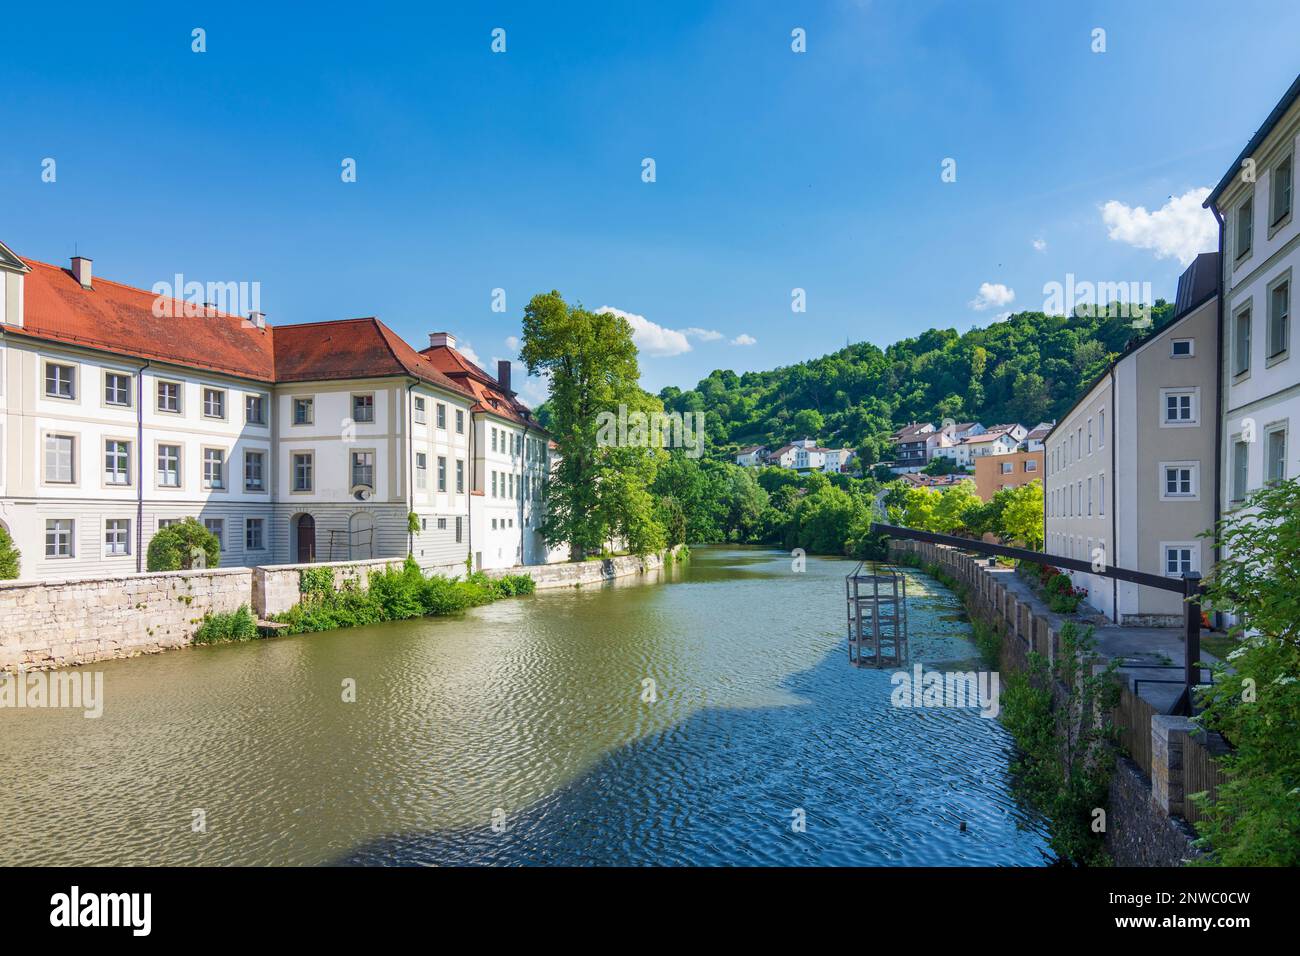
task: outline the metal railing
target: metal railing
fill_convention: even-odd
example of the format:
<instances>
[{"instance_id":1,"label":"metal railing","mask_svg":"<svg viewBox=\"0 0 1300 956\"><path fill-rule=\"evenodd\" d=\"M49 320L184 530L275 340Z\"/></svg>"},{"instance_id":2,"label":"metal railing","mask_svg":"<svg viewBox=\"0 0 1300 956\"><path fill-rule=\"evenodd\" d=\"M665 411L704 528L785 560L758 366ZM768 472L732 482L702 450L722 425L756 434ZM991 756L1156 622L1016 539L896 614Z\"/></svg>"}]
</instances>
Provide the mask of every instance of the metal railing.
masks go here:
<instances>
[{"instance_id":1,"label":"metal railing","mask_svg":"<svg viewBox=\"0 0 1300 956\"><path fill-rule=\"evenodd\" d=\"M884 534L890 537L944 545L963 550L1009 558L1041 565L1075 570L1151 588L1182 594L1184 601L1184 665L1183 690L1169 713L1173 715L1191 716L1194 708L1193 689L1200 684L1200 637L1202 621L1201 598L1205 590L1199 573L1189 572L1175 578L1114 566L1105 566L1099 571L1092 562L1022 548L880 523L872 523L871 534Z\"/></svg>"}]
</instances>

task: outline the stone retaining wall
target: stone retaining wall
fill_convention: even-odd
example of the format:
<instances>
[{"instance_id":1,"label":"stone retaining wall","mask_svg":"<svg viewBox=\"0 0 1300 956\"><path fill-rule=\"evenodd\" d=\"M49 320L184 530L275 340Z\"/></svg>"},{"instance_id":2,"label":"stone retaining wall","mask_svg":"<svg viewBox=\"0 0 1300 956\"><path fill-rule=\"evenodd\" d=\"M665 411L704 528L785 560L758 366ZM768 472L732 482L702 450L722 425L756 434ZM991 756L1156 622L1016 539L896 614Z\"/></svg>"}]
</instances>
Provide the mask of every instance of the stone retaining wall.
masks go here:
<instances>
[{"instance_id":1,"label":"stone retaining wall","mask_svg":"<svg viewBox=\"0 0 1300 956\"><path fill-rule=\"evenodd\" d=\"M0 670L48 668L132 656L187 645L205 613L230 613L249 603L253 572L249 567L195 571L162 572L107 578L82 578L36 582L0 582Z\"/></svg>"},{"instance_id":2,"label":"stone retaining wall","mask_svg":"<svg viewBox=\"0 0 1300 956\"><path fill-rule=\"evenodd\" d=\"M1146 866L1176 866L1199 853L1193 846L1194 830L1180 817L1184 809L1183 752L1185 738L1192 726L1187 719L1157 715L1146 732L1151 733L1153 762L1151 780L1128 757L1119 756L1111 785L1111 801L1106 844L1117 865ZM977 558L948 546L908 540L890 540L890 557L917 556L924 564L934 564L967 589L966 606L971 615L982 619L1003 634L1001 667L1023 669L1032 650L1053 661L1060 650L1061 617L1045 611L1036 601L1021 598L1002 581L1015 572L989 568L986 558ZM1065 689L1053 687L1055 697L1060 700Z\"/></svg>"},{"instance_id":3,"label":"stone retaining wall","mask_svg":"<svg viewBox=\"0 0 1300 956\"><path fill-rule=\"evenodd\" d=\"M489 577L499 578L505 575L526 573L532 577L538 590L599 584L617 578L661 569L664 563L663 555L655 553L642 556L622 556L606 559L492 570L485 572Z\"/></svg>"}]
</instances>

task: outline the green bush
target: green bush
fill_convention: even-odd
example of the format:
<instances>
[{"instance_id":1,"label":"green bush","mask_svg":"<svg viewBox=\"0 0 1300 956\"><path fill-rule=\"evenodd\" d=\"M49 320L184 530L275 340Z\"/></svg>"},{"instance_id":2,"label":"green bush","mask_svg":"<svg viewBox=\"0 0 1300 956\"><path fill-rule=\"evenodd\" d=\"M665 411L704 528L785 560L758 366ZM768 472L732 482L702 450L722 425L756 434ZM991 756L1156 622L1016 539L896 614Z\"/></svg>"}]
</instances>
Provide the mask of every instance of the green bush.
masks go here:
<instances>
[{"instance_id":1,"label":"green bush","mask_svg":"<svg viewBox=\"0 0 1300 956\"><path fill-rule=\"evenodd\" d=\"M11 536L8 531L0 526L0 580L15 579L19 577L21 552L15 547Z\"/></svg>"},{"instance_id":2,"label":"green bush","mask_svg":"<svg viewBox=\"0 0 1300 956\"><path fill-rule=\"evenodd\" d=\"M412 558L408 557L401 568L378 570L371 573L365 590L350 582L337 592L326 586L323 592L318 587L323 582L315 578L299 580L305 599L290 610L275 616L276 621L288 624L290 633L315 632L411 618L452 614L506 597L533 593L535 584L529 575L509 575L495 581L481 572L471 574L462 580L435 575L426 577Z\"/></svg>"},{"instance_id":3,"label":"green bush","mask_svg":"<svg viewBox=\"0 0 1300 956\"><path fill-rule=\"evenodd\" d=\"M334 574L332 569L321 567L313 567L300 570L299 575L299 589L301 595L319 598L325 597L333 590Z\"/></svg>"},{"instance_id":4,"label":"green bush","mask_svg":"<svg viewBox=\"0 0 1300 956\"><path fill-rule=\"evenodd\" d=\"M242 605L236 612L205 615L193 639L194 644L207 644L253 640L259 637L256 623L247 605Z\"/></svg>"},{"instance_id":5,"label":"green bush","mask_svg":"<svg viewBox=\"0 0 1300 956\"><path fill-rule=\"evenodd\" d=\"M220 544L216 537L194 518L186 518L181 521L158 530L150 542L147 551L147 568L150 572L184 570L197 566L215 568L219 566L220 556ZM194 556L200 552L204 555L202 563L196 562Z\"/></svg>"}]
</instances>

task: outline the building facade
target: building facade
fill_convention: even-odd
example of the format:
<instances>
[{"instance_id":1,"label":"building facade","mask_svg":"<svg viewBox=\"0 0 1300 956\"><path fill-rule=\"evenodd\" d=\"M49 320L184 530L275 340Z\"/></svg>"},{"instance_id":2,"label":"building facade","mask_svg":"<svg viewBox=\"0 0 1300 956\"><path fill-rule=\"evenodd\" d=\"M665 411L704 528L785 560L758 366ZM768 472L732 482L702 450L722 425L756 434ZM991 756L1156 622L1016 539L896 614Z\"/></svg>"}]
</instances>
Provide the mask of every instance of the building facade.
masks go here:
<instances>
[{"instance_id":1,"label":"building facade","mask_svg":"<svg viewBox=\"0 0 1300 956\"><path fill-rule=\"evenodd\" d=\"M1293 355L1291 337L1295 279L1300 278L1300 225L1295 216L1295 165L1300 136L1300 81L1298 77L1205 202L1220 221L1223 342L1224 350L1220 379L1222 394L1219 506L1223 513L1240 506L1245 497L1268 482L1296 477L1300 472L1291 424L1300 423L1300 360Z\"/></svg>"},{"instance_id":2,"label":"building facade","mask_svg":"<svg viewBox=\"0 0 1300 956\"><path fill-rule=\"evenodd\" d=\"M1045 451L1016 451L1008 454L985 456L976 459L974 476L977 493L982 500L989 501L998 490L1023 486L1036 480L1043 481Z\"/></svg>"},{"instance_id":3,"label":"building facade","mask_svg":"<svg viewBox=\"0 0 1300 956\"><path fill-rule=\"evenodd\" d=\"M44 579L145 571L148 543L160 527L191 516L219 537L223 567L413 555L424 568L463 572L467 557L486 567L546 561L538 534L546 469L545 434L504 383L491 380L500 409L484 406L483 397L373 318L271 327L259 313L242 318L187 304L92 276L90 260L74 259L69 269L20 258L0 244L3 314L0 318L0 521L21 551L21 578ZM502 499L476 511L470 506L490 471L501 471ZM486 529L473 547L473 520L481 515L485 530L495 517L502 529L499 545ZM440 351L459 356L451 339ZM491 451L493 429L504 433Z\"/></svg>"},{"instance_id":4,"label":"building facade","mask_svg":"<svg viewBox=\"0 0 1300 956\"><path fill-rule=\"evenodd\" d=\"M1200 255L1180 280L1176 316L1160 330L1131 345L1046 435L1045 548L1049 554L1176 577L1209 569L1213 556L1211 544L1198 536L1213 525L1217 351L1217 253ZM1175 624L1182 620L1181 598L1177 594L1115 581L1098 574L1071 572L1077 585L1089 589L1088 602L1118 624Z\"/></svg>"}]
</instances>

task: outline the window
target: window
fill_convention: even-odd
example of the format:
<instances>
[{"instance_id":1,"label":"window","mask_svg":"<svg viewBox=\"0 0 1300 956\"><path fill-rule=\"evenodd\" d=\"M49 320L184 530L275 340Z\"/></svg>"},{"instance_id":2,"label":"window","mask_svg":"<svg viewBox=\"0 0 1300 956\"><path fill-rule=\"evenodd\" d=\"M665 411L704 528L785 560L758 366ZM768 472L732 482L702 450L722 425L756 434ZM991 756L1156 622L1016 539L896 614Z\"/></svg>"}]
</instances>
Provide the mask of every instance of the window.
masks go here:
<instances>
[{"instance_id":1,"label":"window","mask_svg":"<svg viewBox=\"0 0 1300 956\"><path fill-rule=\"evenodd\" d=\"M1013 470L1013 464L1010 462L1000 463L1000 474L1010 474Z\"/></svg>"},{"instance_id":2,"label":"window","mask_svg":"<svg viewBox=\"0 0 1300 956\"><path fill-rule=\"evenodd\" d=\"M426 424L426 403L423 397L416 396L414 399L414 421L418 424Z\"/></svg>"},{"instance_id":3,"label":"window","mask_svg":"<svg viewBox=\"0 0 1300 956\"><path fill-rule=\"evenodd\" d=\"M75 437L66 435L47 435L45 441L45 479L47 483L73 484L76 478L74 463Z\"/></svg>"},{"instance_id":4,"label":"window","mask_svg":"<svg viewBox=\"0 0 1300 956\"><path fill-rule=\"evenodd\" d=\"M1271 200L1271 227L1277 227L1291 212L1293 178L1293 157L1289 156L1272 169L1270 190Z\"/></svg>"},{"instance_id":5,"label":"window","mask_svg":"<svg viewBox=\"0 0 1300 956\"><path fill-rule=\"evenodd\" d=\"M458 458L455 463L456 481L456 493L463 493L464 489L464 461Z\"/></svg>"},{"instance_id":6,"label":"window","mask_svg":"<svg viewBox=\"0 0 1300 956\"><path fill-rule=\"evenodd\" d=\"M1248 477L1248 466L1249 444L1237 436L1234 440L1232 448L1232 501L1241 501L1246 497Z\"/></svg>"},{"instance_id":7,"label":"window","mask_svg":"<svg viewBox=\"0 0 1300 956\"><path fill-rule=\"evenodd\" d=\"M1270 483L1286 480L1286 431L1284 427L1278 427L1267 432L1265 480Z\"/></svg>"},{"instance_id":8,"label":"window","mask_svg":"<svg viewBox=\"0 0 1300 956\"><path fill-rule=\"evenodd\" d=\"M159 487L180 487L180 445L159 444L157 454L157 478Z\"/></svg>"},{"instance_id":9,"label":"window","mask_svg":"<svg viewBox=\"0 0 1300 956\"><path fill-rule=\"evenodd\" d=\"M1105 410L1100 411L1098 416L1099 426L1099 432L1098 443L1099 447L1105 447Z\"/></svg>"},{"instance_id":10,"label":"window","mask_svg":"<svg viewBox=\"0 0 1300 956\"><path fill-rule=\"evenodd\" d=\"M1038 470L1037 465L1037 461L1033 459L1028 459L1024 461L1024 472L1035 472Z\"/></svg>"},{"instance_id":11,"label":"window","mask_svg":"<svg viewBox=\"0 0 1300 956\"><path fill-rule=\"evenodd\" d=\"M69 400L75 400L75 366L58 364L51 362L46 364L45 371L45 396Z\"/></svg>"},{"instance_id":12,"label":"window","mask_svg":"<svg viewBox=\"0 0 1300 956\"><path fill-rule=\"evenodd\" d=\"M119 406L131 406L131 377L124 374L110 372L105 374L105 394L104 398L105 404Z\"/></svg>"},{"instance_id":13,"label":"window","mask_svg":"<svg viewBox=\"0 0 1300 956\"><path fill-rule=\"evenodd\" d=\"M1235 259L1240 260L1249 254L1252 248L1253 228L1253 194L1239 205L1236 214L1236 248Z\"/></svg>"},{"instance_id":14,"label":"window","mask_svg":"<svg viewBox=\"0 0 1300 956\"><path fill-rule=\"evenodd\" d=\"M246 451L244 457L244 478L246 491L261 491L265 490L264 471L264 453L259 451Z\"/></svg>"},{"instance_id":15,"label":"window","mask_svg":"<svg viewBox=\"0 0 1300 956\"><path fill-rule=\"evenodd\" d=\"M129 541L130 535L130 519L105 519L105 554L109 556L129 555L130 551Z\"/></svg>"},{"instance_id":16,"label":"window","mask_svg":"<svg viewBox=\"0 0 1300 956\"><path fill-rule=\"evenodd\" d=\"M265 414L265 405L263 396L257 395L245 395L245 416L247 424L266 425Z\"/></svg>"},{"instance_id":17,"label":"window","mask_svg":"<svg viewBox=\"0 0 1300 956\"><path fill-rule=\"evenodd\" d=\"M1091 455L1093 451L1093 421L1090 417L1087 421L1087 454Z\"/></svg>"},{"instance_id":18,"label":"window","mask_svg":"<svg viewBox=\"0 0 1300 956\"><path fill-rule=\"evenodd\" d=\"M358 423L372 423L374 419L374 398L373 394L352 395L352 419Z\"/></svg>"},{"instance_id":19,"label":"window","mask_svg":"<svg viewBox=\"0 0 1300 956\"><path fill-rule=\"evenodd\" d=\"M1196 467L1189 463L1162 464L1163 483L1162 498L1195 497L1198 491L1196 484Z\"/></svg>"},{"instance_id":20,"label":"window","mask_svg":"<svg viewBox=\"0 0 1300 956\"><path fill-rule=\"evenodd\" d=\"M180 523L182 519L176 518L158 518L157 525L158 529L160 529Z\"/></svg>"},{"instance_id":21,"label":"window","mask_svg":"<svg viewBox=\"0 0 1300 956\"><path fill-rule=\"evenodd\" d=\"M1289 343L1289 281L1283 281L1270 290L1269 301L1268 349L1268 359L1274 359L1287 351Z\"/></svg>"},{"instance_id":22,"label":"window","mask_svg":"<svg viewBox=\"0 0 1300 956\"><path fill-rule=\"evenodd\" d=\"M1194 561L1195 545L1179 543L1177 544L1163 544L1165 571L1167 576L1179 577L1194 571Z\"/></svg>"},{"instance_id":23,"label":"window","mask_svg":"<svg viewBox=\"0 0 1300 956\"><path fill-rule=\"evenodd\" d=\"M1093 480L1090 475L1087 479L1087 516L1091 517L1093 512Z\"/></svg>"},{"instance_id":24,"label":"window","mask_svg":"<svg viewBox=\"0 0 1300 956\"><path fill-rule=\"evenodd\" d=\"M491 526L493 530L497 530L498 522L498 518L493 518Z\"/></svg>"},{"instance_id":25,"label":"window","mask_svg":"<svg viewBox=\"0 0 1300 956\"><path fill-rule=\"evenodd\" d=\"M495 427L490 428L491 434L491 447L492 451L496 452L498 448L497 431Z\"/></svg>"},{"instance_id":26,"label":"window","mask_svg":"<svg viewBox=\"0 0 1300 956\"><path fill-rule=\"evenodd\" d=\"M258 551L265 549L265 535L264 518L248 518L245 522L245 550Z\"/></svg>"},{"instance_id":27,"label":"window","mask_svg":"<svg viewBox=\"0 0 1300 956\"><path fill-rule=\"evenodd\" d=\"M447 489L447 459L443 456L438 456L437 461L437 490L444 493Z\"/></svg>"},{"instance_id":28,"label":"window","mask_svg":"<svg viewBox=\"0 0 1300 956\"><path fill-rule=\"evenodd\" d=\"M1099 515L1105 516L1105 503L1106 499L1105 492L1105 474L1098 475L1099 485L1099 496L1098 500L1099 510Z\"/></svg>"},{"instance_id":29,"label":"window","mask_svg":"<svg viewBox=\"0 0 1300 956\"><path fill-rule=\"evenodd\" d=\"M508 477L508 496L511 500L515 498L515 476L512 472Z\"/></svg>"},{"instance_id":30,"label":"window","mask_svg":"<svg viewBox=\"0 0 1300 956\"><path fill-rule=\"evenodd\" d=\"M351 463L352 485L374 488L374 452L368 451L357 451L351 453Z\"/></svg>"},{"instance_id":31,"label":"window","mask_svg":"<svg viewBox=\"0 0 1300 956\"><path fill-rule=\"evenodd\" d=\"M215 536L218 542L220 548L224 549L224 519L216 519L210 518L203 521L205 528Z\"/></svg>"},{"instance_id":32,"label":"window","mask_svg":"<svg viewBox=\"0 0 1300 956\"><path fill-rule=\"evenodd\" d=\"M181 386L179 382L159 381L157 385L157 410L161 412L181 413Z\"/></svg>"},{"instance_id":33,"label":"window","mask_svg":"<svg viewBox=\"0 0 1300 956\"><path fill-rule=\"evenodd\" d=\"M1251 309L1248 307L1235 314L1233 321L1233 373L1238 376L1246 374L1250 369L1251 323Z\"/></svg>"},{"instance_id":34,"label":"window","mask_svg":"<svg viewBox=\"0 0 1300 956\"><path fill-rule=\"evenodd\" d=\"M207 489L220 490L225 488L224 477L224 450L215 448L204 448L203 453L203 487Z\"/></svg>"},{"instance_id":35,"label":"window","mask_svg":"<svg viewBox=\"0 0 1300 956\"><path fill-rule=\"evenodd\" d=\"M70 558L74 556L73 543L74 523L72 519L48 519L46 523L45 554L46 558Z\"/></svg>"},{"instance_id":36,"label":"window","mask_svg":"<svg viewBox=\"0 0 1300 956\"><path fill-rule=\"evenodd\" d=\"M1197 424L1196 391L1192 389L1161 389L1164 409L1162 425L1192 425Z\"/></svg>"},{"instance_id":37,"label":"window","mask_svg":"<svg viewBox=\"0 0 1300 956\"><path fill-rule=\"evenodd\" d=\"M293 491L298 492L308 492L312 491L313 475L313 453L294 453L292 457Z\"/></svg>"},{"instance_id":38,"label":"window","mask_svg":"<svg viewBox=\"0 0 1300 956\"><path fill-rule=\"evenodd\" d=\"M1171 357L1176 358L1185 358L1194 356L1194 340L1189 338L1171 340Z\"/></svg>"},{"instance_id":39,"label":"window","mask_svg":"<svg viewBox=\"0 0 1300 956\"><path fill-rule=\"evenodd\" d=\"M203 388L203 416L207 418L224 419L226 394L223 389Z\"/></svg>"},{"instance_id":40,"label":"window","mask_svg":"<svg viewBox=\"0 0 1300 956\"><path fill-rule=\"evenodd\" d=\"M425 490L427 487L427 457L426 453L421 452L415 454L415 482L417 490Z\"/></svg>"},{"instance_id":41,"label":"window","mask_svg":"<svg viewBox=\"0 0 1300 956\"><path fill-rule=\"evenodd\" d=\"M497 488L498 482L497 477L497 473L494 469L491 473L492 488L491 493L491 497L497 497Z\"/></svg>"},{"instance_id":42,"label":"window","mask_svg":"<svg viewBox=\"0 0 1300 956\"><path fill-rule=\"evenodd\" d=\"M444 517L439 517L436 524L438 530L446 530L447 526L447 519Z\"/></svg>"},{"instance_id":43,"label":"window","mask_svg":"<svg viewBox=\"0 0 1300 956\"><path fill-rule=\"evenodd\" d=\"M127 485L131 484L130 473L130 442L109 439L105 441L105 483L115 485Z\"/></svg>"},{"instance_id":44,"label":"window","mask_svg":"<svg viewBox=\"0 0 1300 956\"><path fill-rule=\"evenodd\" d=\"M461 516L457 516L455 520L455 540L458 544L462 542L462 522L463 520Z\"/></svg>"},{"instance_id":45,"label":"window","mask_svg":"<svg viewBox=\"0 0 1300 956\"><path fill-rule=\"evenodd\" d=\"M446 430L446 405L442 403L437 403L436 408L436 427L441 430Z\"/></svg>"},{"instance_id":46,"label":"window","mask_svg":"<svg viewBox=\"0 0 1300 956\"><path fill-rule=\"evenodd\" d=\"M455 413L455 431L459 434L463 434L464 428L464 414L463 410L457 409Z\"/></svg>"},{"instance_id":47,"label":"window","mask_svg":"<svg viewBox=\"0 0 1300 956\"><path fill-rule=\"evenodd\" d=\"M312 398L295 398L293 401L293 423L296 425L307 425L313 423L313 413L314 411Z\"/></svg>"}]
</instances>

